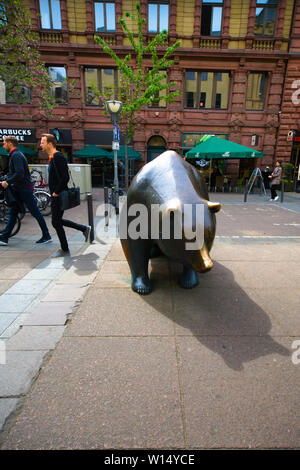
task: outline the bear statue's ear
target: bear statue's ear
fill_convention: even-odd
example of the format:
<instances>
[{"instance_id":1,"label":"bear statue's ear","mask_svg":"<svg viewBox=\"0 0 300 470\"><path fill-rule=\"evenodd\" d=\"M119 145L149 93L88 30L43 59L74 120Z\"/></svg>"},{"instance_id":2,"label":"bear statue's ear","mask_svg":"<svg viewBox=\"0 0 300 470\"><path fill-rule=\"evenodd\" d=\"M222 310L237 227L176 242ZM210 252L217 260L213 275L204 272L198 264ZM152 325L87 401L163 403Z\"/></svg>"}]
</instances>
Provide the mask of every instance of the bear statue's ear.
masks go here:
<instances>
[{"instance_id":1,"label":"bear statue's ear","mask_svg":"<svg viewBox=\"0 0 300 470\"><path fill-rule=\"evenodd\" d=\"M214 213L219 212L221 208L221 204L217 202L215 202L207 201L207 204L210 211Z\"/></svg>"}]
</instances>

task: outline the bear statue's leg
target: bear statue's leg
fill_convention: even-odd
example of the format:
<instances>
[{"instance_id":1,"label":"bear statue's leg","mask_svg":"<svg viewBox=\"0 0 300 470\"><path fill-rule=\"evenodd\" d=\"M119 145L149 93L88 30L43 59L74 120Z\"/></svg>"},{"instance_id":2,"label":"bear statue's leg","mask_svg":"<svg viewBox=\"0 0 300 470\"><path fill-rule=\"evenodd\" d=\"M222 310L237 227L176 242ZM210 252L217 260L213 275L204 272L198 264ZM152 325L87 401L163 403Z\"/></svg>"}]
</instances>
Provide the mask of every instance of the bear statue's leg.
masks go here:
<instances>
[{"instance_id":1,"label":"bear statue's leg","mask_svg":"<svg viewBox=\"0 0 300 470\"><path fill-rule=\"evenodd\" d=\"M150 255L150 248L148 240L138 240L121 240L122 246L130 268L131 272L131 284L132 290L142 295L146 295L150 293L152 289L151 282L148 275L148 266Z\"/></svg>"},{"instance_id":2,"label":"bear statue's leg","mask_svg":"<svg viewBox=\"0 0 300 470\"><path fill-rule=\"evenodd\" d=\"M198 276L195 270L191 268L184 266L183 271L179 279L179 285L182 287L187 289L195 287L198 283Z\"/></svg>"}]
</instances>

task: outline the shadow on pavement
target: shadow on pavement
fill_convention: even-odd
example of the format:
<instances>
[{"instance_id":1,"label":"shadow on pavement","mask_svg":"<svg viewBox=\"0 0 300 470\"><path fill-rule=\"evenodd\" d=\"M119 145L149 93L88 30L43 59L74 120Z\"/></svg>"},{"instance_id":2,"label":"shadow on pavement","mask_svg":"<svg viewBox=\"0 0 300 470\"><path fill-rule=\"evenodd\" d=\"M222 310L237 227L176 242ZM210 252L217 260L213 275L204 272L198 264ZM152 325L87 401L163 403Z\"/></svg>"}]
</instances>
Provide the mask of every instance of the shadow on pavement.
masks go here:
<instances>
[{"instance_id":1,"label":"shadow on pavement","mask_svg":"<svg viewBox=\"0 0 300 470\"><path fill-rule=\"evenodd\" d=\"M150 305L175 322L177 336L188 336L192 334L202 345L221 356L227 366L237 371L242 371L244 364L263 356L274 354L289 356L290 351L274 340L269 334L272 324L268 315L241 287L231 271L221 263L215 262L213 270L205 274L199 274L199 285L193 289L189 290L183 289L177 285L177 279L182 267L175 263L169 261L169 275L170 285L167 290L171 289L173 306L171 313L163 311L161 307L161 299L154 295L144 296L145 301ZM152 265L151 278L153 285L153 291L157 291L166 278L166 260L158 257ZM250 294L255 300L255 290L251 290ZM166 295L166 287L161 294Z\"/></svg>"}]
</instances>

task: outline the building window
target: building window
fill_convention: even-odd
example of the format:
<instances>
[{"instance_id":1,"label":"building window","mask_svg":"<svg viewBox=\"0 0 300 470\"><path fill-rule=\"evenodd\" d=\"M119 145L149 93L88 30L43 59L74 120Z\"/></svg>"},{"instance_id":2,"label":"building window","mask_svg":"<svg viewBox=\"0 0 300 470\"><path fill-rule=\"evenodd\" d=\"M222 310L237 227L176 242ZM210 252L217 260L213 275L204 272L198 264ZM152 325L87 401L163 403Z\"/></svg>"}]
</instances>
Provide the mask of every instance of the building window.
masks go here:
<instances>
[{"instance_id":1,"label":"building window","mask_svg":"<svg viewBox=\"0 0 300 470\"><path fill-rule=\"evenodd\" d=\"M50 75L52 82L51 92L56 104L64 105L68 103L67 83L67 76L65 67L57 66L48 66L49 75Z\"/></svg>"},{"instance_id":2,"label":"building window","mask_svg":"<svg viewBox=\"0 0 300 470\"><path fill-rule=\"evenodd\" d=\"M169 19L169 8L168 1L162 1L164 0L157 1L153 0L148 3L148 32L153 33L159 33L164 30L168 31Z\"/></svg>"},{"instance_id":3,"label":"building window","mask_svg":"<svg viewBox=\"0 0 300 470\"><path fill-rule=\"evenodd\" d=\"M192 72L188 71L185 76L185 83L184 104L185 108L204 109L228 109L230 77L228 72Z\"/></svg>"},{"instance_id":4,"label":"building window","mask_svg":"<svg viewBox=\"0 0 300 470\"><path fill-rule=\"evenodd\" d=\"M31 102L31 92L29 87L23 86L14 86L13 84L11 88L7 88L5 81L0 80L0 104L23 104Z\"/></svg>"},{"instance_id":5,"label":"building window","mask_svg":"<svg viewBox=\"0 0 300 470\"><path fill-rule=\"evenodd\" d=\"M85 105L94 105L99 106L101 103L99 98L99 94L103 93L107 98L107 99L111 98L118 99L118 87L119 75L117 69L101 68L86 68L84 72L85 90Z\"/></svg>"},{"instance_id":6,"label":"building window","mask_svg":"<svg viewBox=\"0 0 300 470\"><path fill-rule=\"evenodd\" d=\"M223 0L202 0L201 24L201 34L204 36L221 36L222 14L223 4Z\"/></svg>"},{"instance_id":7,"label":"building window","mask_svg":"<svg viewBox=\"0 0 300 470\"><path fill-rule=\"evenodd\" d=\"M267 85L267 73L259 73L251 72L248 77L247 89L246 100L246 109L251 110L263 110L265 101Z\"/></svg>"},{"instance_id":8,"label":"building window","mask_svg":"<svg viewBox=\"0 0 300 470\"><path fill-rule=\"evenodd\" d=\"M41 25L42 29L54 29L59 30L62 28L61 21L61 17L60 0L39 0L40 8L41 21Z\"/></svg>"},{"instance_id":9,"label":"building window","mask_svg":"<svg viewBox=\"0 0 300 470\"><path fill-rule=\"evenodd\" d=\"M94 2L95 22L95 30L98 32L112 32L116 30L115 11L115 3L110 1L104 1L100 2Z\"/></svg>"},{"instance_id":10,"label":"building window","mask_svg":"<svg viewBox=\"0 0 300 470\"><path fill-rule=\"evenodd\" d=\"M275 30L276 12L277 4L277 0L258 0L256 3L256 13L254 29L254 34L258 36L274 36Z\"/></svg>"}]
</instances>

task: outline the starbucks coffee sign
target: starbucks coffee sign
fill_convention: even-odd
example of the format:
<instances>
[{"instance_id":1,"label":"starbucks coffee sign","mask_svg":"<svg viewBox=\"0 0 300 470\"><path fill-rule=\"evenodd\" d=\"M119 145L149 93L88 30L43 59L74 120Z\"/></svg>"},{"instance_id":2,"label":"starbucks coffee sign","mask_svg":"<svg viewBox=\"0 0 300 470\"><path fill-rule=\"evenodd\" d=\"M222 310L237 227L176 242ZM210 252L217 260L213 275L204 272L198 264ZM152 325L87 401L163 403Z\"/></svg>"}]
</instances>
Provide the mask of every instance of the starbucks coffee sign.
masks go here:
<instances>
[{"instance_id":1,"label":"starbucks coffee sign","mask_svg":"<svg viewBox=\"0 0 300 470\"><path fill-rule=\"evenodd\" d=\"M35 129L29 128L14 128L10 127L12 128L0 128L0 141L3 141L3 137L10 135L15 136L18 140L19 142L30 143L36 143L35 133Z\"/></svg>"}]
</instances>

